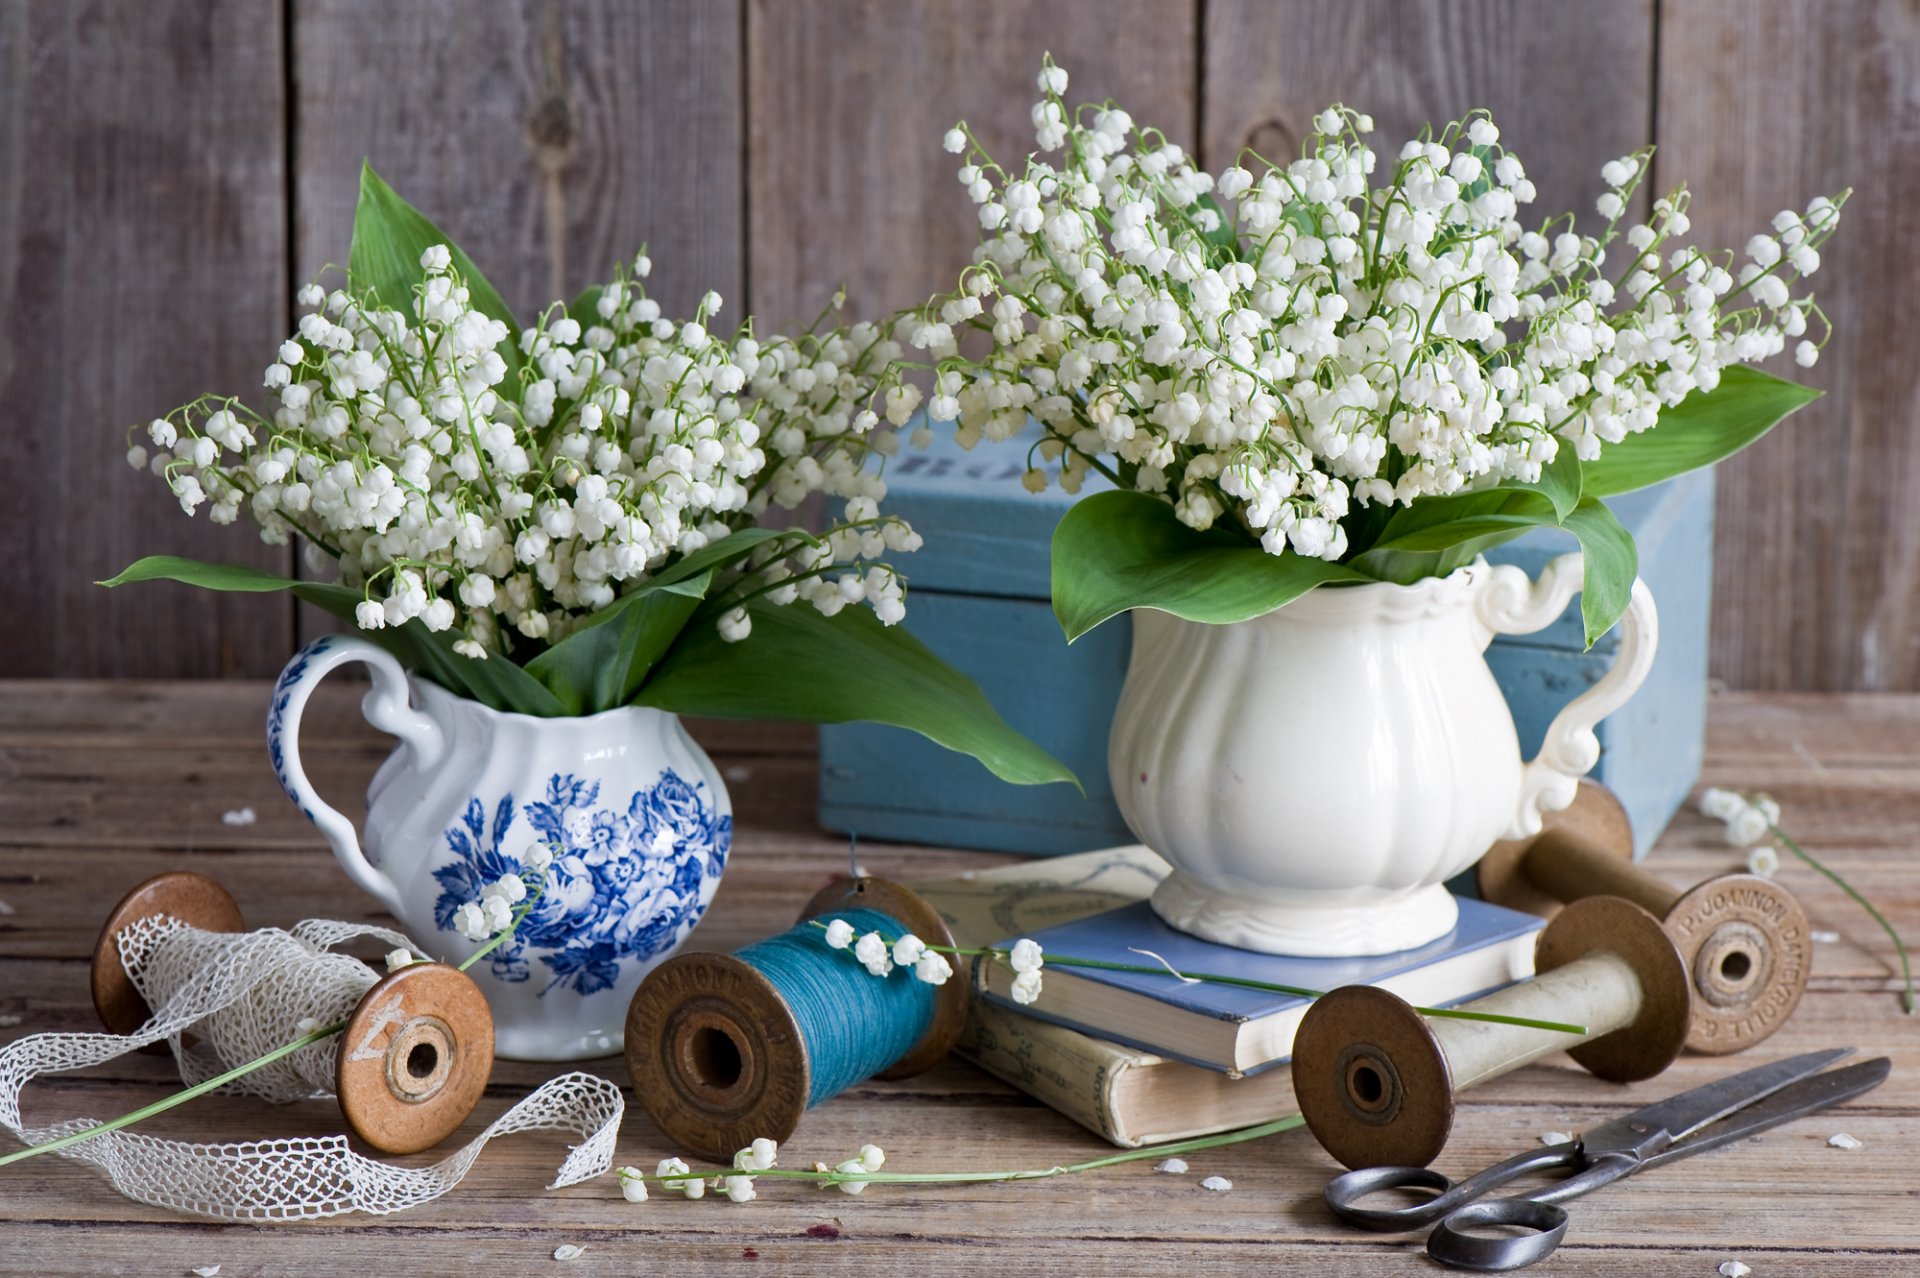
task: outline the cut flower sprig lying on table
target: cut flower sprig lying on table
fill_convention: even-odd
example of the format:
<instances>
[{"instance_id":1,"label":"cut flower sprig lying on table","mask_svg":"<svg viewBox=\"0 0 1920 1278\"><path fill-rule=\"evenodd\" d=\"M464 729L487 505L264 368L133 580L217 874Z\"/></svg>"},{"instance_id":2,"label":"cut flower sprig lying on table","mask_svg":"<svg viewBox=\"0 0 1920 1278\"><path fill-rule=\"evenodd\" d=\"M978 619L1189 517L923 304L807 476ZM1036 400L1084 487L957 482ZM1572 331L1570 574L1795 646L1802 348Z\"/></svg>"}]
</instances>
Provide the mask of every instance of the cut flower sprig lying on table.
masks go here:
<instances>
[{"instance_id":1,"label":"cut flower sprig lying on table","mask_svg":"<svg viewBox=\"0 0 1920 1278\"><path fill-rule=\"evenodd\" d=\"M456 966L463 973L507 941L543 896L553 855L548 845L534 844L524 856L525 871L504 875L486 886L478 900L464 903L456 913L456 927L470 940L487 942ZM342 1033L348 1024L345 1019L321 1026L309 1018L300 1021L301 1036L275 1049L133 1112L0 1157L0 1166L82 1143L95 1137L133 1125L232 1083L266 1066ZM389 974L426 958L424 952L398 947L383 958Z\"/></svg>"},{"instance_id":2,"label":"cut flower sprig lying on table","mask_svg":"<svg viewBox=\"0 0 1920 1278\"><path fill-rule=\"evenodd\" d=\"M1140 1148L1089 1160L1034 1169L956 1172L884 1172L886 1155L878 1145L864 1144L857 1155L832 1167L817 1162L812 1169L786 1169L775 1166L778 1147L771 1139L757 1139L736 1154L732 1169L718 1172L695 1171L678 1157L661 1160L651 1176L633 1167L622 1167L617 1174L623 1197L634 1203L649 1201L649 1182L696 1200L706 1197L709 1189L739 1204L759 1197L753 1182L758 1177L793 1180L858 1196L869 1184L920 1185L982 1184L1045 1179L1088 1172L1120 1164L1220 1148L1262 1139L1301 1126L1304 1120L1295 1116L1225 1133Z\"/></svg>"},{"instance_id":3,"label":"cut flower sprig lying on table","mask_svg":"<svg viewBox=\"0 0 1920 1278\"><path fill-rule=\"evenodd\" d=\"M1772 797L1764 793L1746 794L1711 786L1699 796L1698 807L1703 814L1726 823L1726 840L1735 846L1751 848L1747 865L1751 872L1771 878L1779 866L1778 848L1784 848L1837 886L1868 913L1891 940L1899 959L1904 985L1901 1004L1909 1017L1916 1012L1916 997L1908 950L1894 928L1880 911L1839 874L1803 848L1801 844L1780 827L1781 807Z\"/></svg>"},{"instance_id":4,"label":"cut flower sprig lying on table","mask_svg":"<svg viewBox=\"0 0 1920 1278\"><path fill-rule=\"evenodd\" d=\"M304 313L263 374L264 411L231 396L205 396L130 433L128 460L163 479L183 510L226 525L248 515L269 544L301 543L313 580L164 556L141 559L105 585L165 579L227 592L287 590L351 623L418 675L496 710L559 718L642 704L680 714L895 723L974 756L1007 781L1037 783L1073 779L1066 769L1003 722L975 685L901 629L906 584L889 559L921 545L908 523L883 512L885 456L898 447L879 410L900 404L901 350L883 323L838 320L839 297L801 334L718 328L723 299L708 291L688 317L672 318L644 289L653 265L644 252L606 282L520 326L471 260L367 168L345 278L299 291ZM833 503L821 532L793 526L800 508L823 496Z\"/></svg>"},{"instance_id":5,"label":"cut flower sprig lying on table","mask_svg":"<svg viewBox=\"0 0 1920 1278\"><path fill-rule=\"evenodd\" d=\"M873 930L860 935L845 919L811 919L829 947L846 953L876 978L887 979L897 970L911 971L913 978L932 985L941 985L954 974L945 956L981 958L1006 964L1015 974L1010 990L1016 1003L1032 1005L1042 997L1044 966L1081 967L1173 977L1187 983L1213 983L1313 999L1325 995L1325 991L1210 973L1182 971L1162 961L1152 966L1081 958L1047 951L1030 938L1022 938L1009 947L953 947L929 944L910 932L894 938ZM1522 1026L1585 1036L1586 1026L1458 1009L1425 1007L1414 1009L1426 1016ZM1135 951L1157 959L1148 951Z\"/></svg>"},{"instance_id":6,"label":"cut flower sprig lying on table","mask_svg":"<svg viewBox=\"0 0 1920 1278\"><path fill-rule=\"evenodd\" d=\"M1689 196L1682 188L1654 200L1645 223L1629 215L1649 170L1651 148L1606 163L1593 233L1564 213L1524 223L1535 187L1482 111L1376 153L1370 116L1336 104L1315 117L1297 158L1247 155L1216 175L1199 169L1186 150L1114 103L1066 106L1067 72L1047 60L1032 115L1038 148L1012 168L997 163L963 122L945 137L983 237L955 292L931 299L909 337L936 368L930 418L956 421L959 443L1010 440L1036 418L1043 434L1029 456L1028 487L1078 490L1091 473L1115 486L1076 503L1054 533L1053 604L1070 639L1128 607L1156 607L1202 623L1256 617L1321 584L1444 577L1497 544L1542 525L1573 533L1586 553L1583 612L1589 643L1620 617L1637 571L1632 540L1600 499L1712 463L1748 444L1816 392L1742 367L1788 350L1811 366L1831 333L1824 314L1797 287L1817 270L1847 193L1782 212L1744 253L1687 246Z\"/></svg>"}]
</instances>

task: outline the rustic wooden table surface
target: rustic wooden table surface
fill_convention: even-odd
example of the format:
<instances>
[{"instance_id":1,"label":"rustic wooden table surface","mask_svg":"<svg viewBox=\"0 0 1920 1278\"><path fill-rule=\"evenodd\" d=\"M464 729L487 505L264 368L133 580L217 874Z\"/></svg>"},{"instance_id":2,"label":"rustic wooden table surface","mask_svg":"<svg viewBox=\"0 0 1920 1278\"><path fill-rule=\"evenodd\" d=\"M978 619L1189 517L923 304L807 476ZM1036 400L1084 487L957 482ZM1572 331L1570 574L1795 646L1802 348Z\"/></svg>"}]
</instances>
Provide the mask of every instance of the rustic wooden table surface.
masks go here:
<instances>
[{"instance_id":1,"label":"rustic wooden table surface","mask_svg":"<svg viewBox=\"0 0 1920 1278\"><path fill-rule=\"evenodd\" d=\"M549 1193L544 1188L565 1149L556 1135L513 1136L488 1148L465 1183L440 1201L402 1214L276 1226L220 1225L171 1215L121 1199L94 1168L50 1156L0 1170L0 1269L10 1274L179 1274L218 1263L221 1276L697 1272L792 1268L818 1273L1438 1273L1414 1241L1353 1233L1334 1223L1318 1194L1335 1167L1301 1129L1256 1144L1194 1155L1192 1176L1157 1175L1146 1162L1041 1183L947 1188L875 1187L859 1198L791 1183L763 1182L759 1201L623 1201L611 1178ZM277 789L261 743L264 684L0 683L0 1042L34 1031L93 1029L86 964L105 910L132 883L166 868L199 869L229 886L254 926L376 915ZM1892 1079L1854 1104L1701 1158L1633 1178L1573 1205L1573 1229L1547 1273L1709 1275L1736 1258L1757 1275L1920 1273L1920 1022L1900 1015L1893 948L1850 901L1804 866L1790 862L1780 876L1836 940L1817 945L1810 991L1791 1024L1742 1063L1843 1043L1894 1058ZM1920 830L1920 696L1738 696L1715 699L1705 782L1767 789L1783 802L1788 828L1878 902L1906 935L1920 941L1920 895L1912 867ZM886 1147L890 1169L1040 1168L1106 1153L1096 1137L957 1059L911 1081L861 1086L810 1114L781 1155L787 1166L846 1158L866 1140ZM786 926L799 903L846 862L843 844L812 828L812 733L766 725L700 724L695 729L724 768L737 810L736 854L698 944L728 950ZM1733 1061L1689 1055L1659 1078L1626 1088L1597 1082L1560 1056L1471 1091L1438 1169L1455 1174L1728 1071ZM165 1059L139 1057L34 1085L24 1099L30 1122L118 1114L172 1090ZM352 688L325 688L310 708L302 752L322 792L345 798L360 791L387 745L358 719ZM228 1140L337 1131L340 1115L326 1101L283 1107L211 1096L151 1122L155 1134ZM1650 867L1679 885L1737 865L1705 819L1684 813L1662 839ZM953 851L862 846L868 869L901 877L935 877L1002 859ZM556 1070L501 1062L467 1135ZM648 1166L671 1151L635 1106L622 1133L616 1162ZM221 814L250 805L258 823L229 827ZM1214 1172L1235 1182L1225 1195L1196 1187ZM1850 1152L1826 1143L1843 1129L1864 1143ZM550 1257L567 1242L585 1250L565 1265ZM624 1083L624 1065L612 1059L592 1066Z\"/></svg>"}]
</instances>

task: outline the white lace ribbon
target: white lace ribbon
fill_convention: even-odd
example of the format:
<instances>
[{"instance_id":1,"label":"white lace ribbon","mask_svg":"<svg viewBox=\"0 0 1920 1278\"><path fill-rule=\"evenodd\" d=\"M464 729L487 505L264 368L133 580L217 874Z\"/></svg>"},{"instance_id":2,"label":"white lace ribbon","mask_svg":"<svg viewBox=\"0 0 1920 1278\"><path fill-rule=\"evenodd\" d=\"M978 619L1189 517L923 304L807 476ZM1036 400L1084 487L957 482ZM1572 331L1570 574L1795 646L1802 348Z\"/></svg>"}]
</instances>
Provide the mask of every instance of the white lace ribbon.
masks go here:
<instances>
[{"instance_id":1,"label":"white lace ribbon","mask_svg":"<svg viewBox=\"0 0 1920 1278\"><path fill-rule=\"evenodd\" d=\"M117 940L129 976L155 1012L134 1034L50 1033L28 1036L0 1048L0 1122L30 1146L97 1126L97 1119L76 1119L37 1129L23 1124L19 1094L35 1077L103 1064L151 1043L168 1040L188 1084L207 1079L301 1037L304 1019L323 1026L344 1019L378 978L366 964L331 948L362 936L420 952L409 940L389 929L320 920L303 921L293 929L231 934L208 933L167 918L149 918L130 926ZM344 1135L216 1144L169 1141L125 1129L105 1133L56 1152L103 1168L118 1191L140 1202L217 1220L311 1220L356 1211L385 1214L431 1201L457 1186L490 1139L525 1130L567 1131L580 1136L548 1188L558 1188L604 1174L610 1167L625 1100L618 1085L594 1075L573 1071L547 1082L509 1109L460 1150L427 1168L394 1167L354 1152ZM249 1074L228 1087L279 1103L331 1095L338 1035ZM190 1031L204 1043L188 1050L181 1037Z\"/></svg>"}]
</instances>

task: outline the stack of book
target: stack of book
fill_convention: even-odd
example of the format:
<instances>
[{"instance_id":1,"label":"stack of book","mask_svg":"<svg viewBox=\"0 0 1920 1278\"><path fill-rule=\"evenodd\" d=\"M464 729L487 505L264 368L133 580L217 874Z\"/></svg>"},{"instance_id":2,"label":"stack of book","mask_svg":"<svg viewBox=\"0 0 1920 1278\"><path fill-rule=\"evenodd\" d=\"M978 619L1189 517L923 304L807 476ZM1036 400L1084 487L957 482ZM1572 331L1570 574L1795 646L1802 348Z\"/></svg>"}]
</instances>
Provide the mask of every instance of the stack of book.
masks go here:
<instances>
[{"instance_id":1,"label":"stack of book","mask_svg":"<svg viewBox=\"0 0 1920 1278\"><path fill-rule=\"evenodd\" d=\"M1266 1122L1298 1112L1288 1065L1293 1035L1311 1000L1226 984L1190 983L1166 972L1143 973L1049 964L1038 1002L1022 1007L1011 999L1012 972L1003 964L981 959L972 972L976 995L957 1051L1123 1148L1158 1143ZM1000 867L916 886L945 915L961 947L1001 945L1029 936L1051 954L1138 966L1158 966L1315 990L1360 983L1377 985L1421 1006L1460 1002L1531 975L1538 918L1463 898L1455 932L1421 949L1364 959L1304 959L1263 955L1202 941L1165 926L1146 901L1169 867L1148 848L1131 846Z\"/></svg>"}]
</instances>

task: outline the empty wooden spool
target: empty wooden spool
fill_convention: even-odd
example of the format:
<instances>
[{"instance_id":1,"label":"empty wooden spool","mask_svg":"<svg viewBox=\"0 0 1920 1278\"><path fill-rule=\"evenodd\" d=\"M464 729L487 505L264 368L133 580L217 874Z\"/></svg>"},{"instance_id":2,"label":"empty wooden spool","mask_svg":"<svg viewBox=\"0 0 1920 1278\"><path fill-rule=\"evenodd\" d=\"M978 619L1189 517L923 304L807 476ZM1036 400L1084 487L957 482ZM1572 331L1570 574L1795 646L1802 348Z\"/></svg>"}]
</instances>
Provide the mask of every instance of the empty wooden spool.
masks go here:
<instances>
[{"instance_id":1,"label":"empty wooden spool","mask_svg":"<svg viewBox=\"0 0 1920 1278\"><path fill-rule=\"evenodd\" d=\"M1803 994L1811 967L1811 933L1803 908L1792 894L1769 879L1743 872L1716 876L1682 892L1633 864L1633 842L1626 814L1609 790L1595 782L1583 781L1575 803L1549 816L1539 836L1496 844L1478 866L1481 896L1496 903L1548 916L1564 903L1595 895L1611 895L1632 901L1660 918L1689 968L1695 995L1687 1047L1702 1053L1725 1054L1743 1050L1769 1037L1790 1017Z\"/></svg>"},{"instance_id":2,"label":"empty wooden spool","mask_svg":"<svg viewBox=\"0 0 1920 1278\"><path fill-rule=\"evenodd\" d=\"M1548 924L1536 947L1536 977L1463 1005L1466 1010L1585 1025L1586 1035L1478 1021L1428 1018L1391 993L1369 986L1341 987L1314 1002L1294 1038L1292 1071L1297 1100L1307 1124L1323 1146L1346 1167L1425 1166L1439 1155L1451 1131L1457 1092L1563 1049L1589 1071L1610 1081L1633 1082L1661 1073L1685 1046L1689 1021L1690 987L1686 965L1658 920L1631 901L1592 896L1567 906Z\"/></svg>"},{"instance_id":3,"label":"empty wooden spool","mask_svg":"<svg viewBox=\"0 0 1920 1278\"><path fill-rule=\"evenodd\" d=\"M766 975L733 954L689 953L672 957L649 974L630 1003L625 1033L625 1052L637 1098L673 1145L721 1161L760 1136L783 1141L799 1126L812 1086L806 1034L794 1012ZM955 943L940 913L909 889L886 880L869 877L833 883L814 896L797 916L800 922L856 909L880 911L929 944L952 947ZM891 1079L919 1074L947 1055L965 1023L967 996L965 974L958 973L936 989L932 1023L911 1050L876 1077ZM876 979L853 967L850 979Z\"/></svg>"},{"instance_id":4,"label":"empty wooden spool","mask_svg":"<svg viewBox=\"0 0 1920 1278\"><path fill-rule=\"evenodd\" d=\"M385 1154L408 1154L434 1147L456 1131L474 1109L490 1076L493 1060L493 1022L483 994L465 973L440 963L416 962L382 977L360 998L339 1037L334 1094L353 1133ZM167 915L202 931L236 933L245 930L239 906L220 884L195 873L178 871L157 876L132 889L110 913L96 946L91 973L94 1003L105 1029L118 1035L138 1031L152 1013L122 964L116 937L127 927L148 916Z\"/></svg>"}]
</instances>

